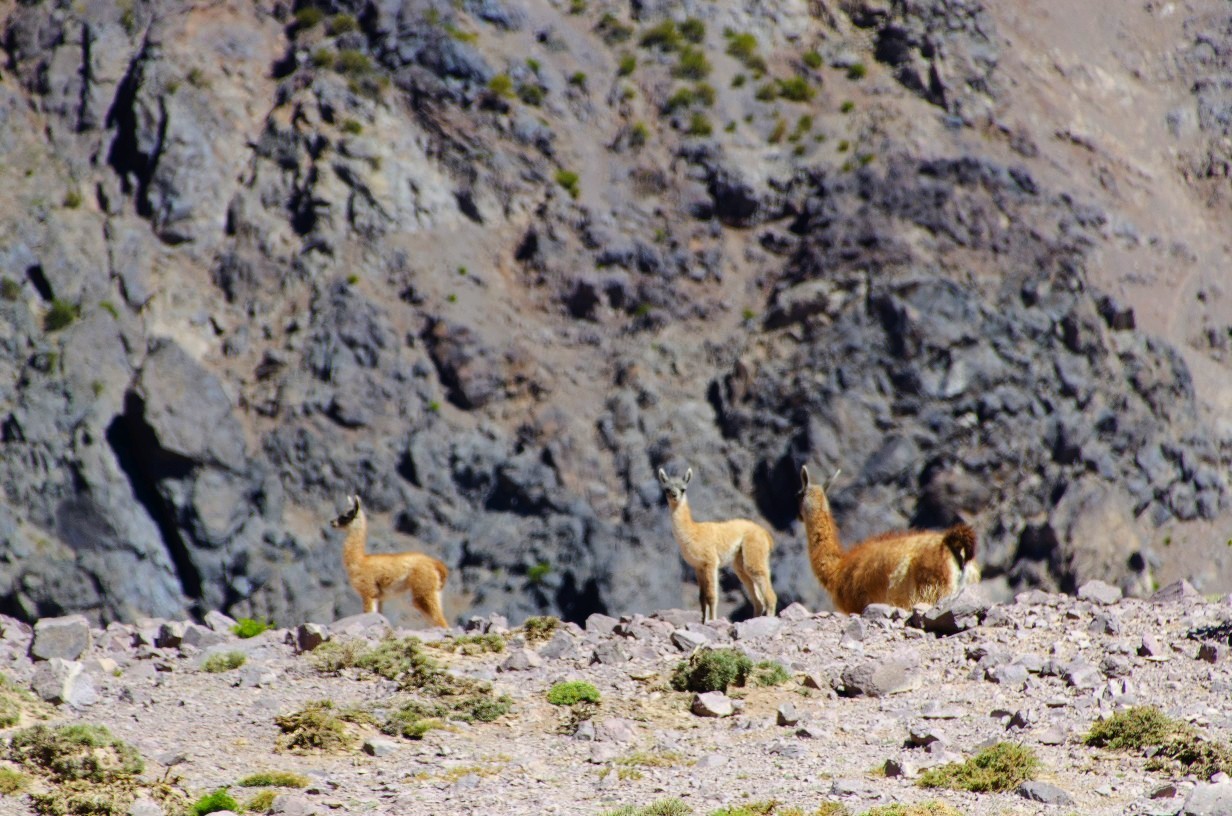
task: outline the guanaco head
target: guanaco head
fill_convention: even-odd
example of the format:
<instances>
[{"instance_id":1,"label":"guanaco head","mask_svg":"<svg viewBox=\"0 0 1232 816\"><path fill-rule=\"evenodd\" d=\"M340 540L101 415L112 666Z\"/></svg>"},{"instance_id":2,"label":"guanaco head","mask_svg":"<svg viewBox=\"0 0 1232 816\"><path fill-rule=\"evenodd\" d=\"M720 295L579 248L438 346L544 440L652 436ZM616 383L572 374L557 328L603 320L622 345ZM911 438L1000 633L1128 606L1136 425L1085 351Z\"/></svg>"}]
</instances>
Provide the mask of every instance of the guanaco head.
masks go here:
<instances>
[{"instance_id":1,"label":"guanaco head","mask_svg":"<svg viewBox=\"0 0 1232 816\"><path fill-rule=\"evenodd\" d=\"M822 485L811 483L806 466L802 466L801 471L802 486L798 495L799 501L799 518L802 522L815 512L820 511L829 514L830 510L827 493L841 472L841 469L836 469L832 476Z\"/></svg>"},{"instance_id":2,"label":"guanaco head","mask_svg":"<svg viewBox=\"0 0 1232 816\"><path fill-rule=\"evenodd\" d=\"M688 468L683 478L669 477L661 467L658 472L658 477L662 486L670 508L675 509L685 498L686 487L692 476L692 469Z\"/></svg>"},{"instance_id":3,"label":"guanaco head","mask_svg":"<svg viewBox=\"0 0 1232 816\"><path fill-rule=\"evenodd\" d=\"M347 496L348 505L348 509L337 517L330 521L331 528L345 528L352 524L359 515L361 511L361 505L359 496Z\"/></svg>"}]
</instances>

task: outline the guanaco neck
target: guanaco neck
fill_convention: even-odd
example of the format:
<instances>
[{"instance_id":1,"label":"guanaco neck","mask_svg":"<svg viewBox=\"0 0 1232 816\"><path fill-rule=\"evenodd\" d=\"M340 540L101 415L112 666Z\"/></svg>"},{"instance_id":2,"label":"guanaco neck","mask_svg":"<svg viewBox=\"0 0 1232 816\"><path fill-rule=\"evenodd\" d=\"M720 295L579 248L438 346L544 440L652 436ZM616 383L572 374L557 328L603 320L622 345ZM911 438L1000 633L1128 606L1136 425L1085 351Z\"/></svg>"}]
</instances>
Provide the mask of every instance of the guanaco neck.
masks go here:
<instances>
[{"instance_id":1,"label":"guanaco neck","mask_svg":"<svg viewBox=\"0 0 1232 816\"><path fill-rule=\"evenodd\" d=\"M694 524L686 496L682 496L671 508L671 514L673 533L678 542L687 542L691 540Z\"/></svg>"},{"instance_id":2,"label":"guanaco neck","mask_svg":"<svg viewBox=\"0 0 1232 816\"><path fill-rule=\"evenodd\" d=\"M811 497L811 507L806 515L805 526L810 561L820 582L829 589L838 573L843 555L840 543L837 526L829 509L828 502L824 495Z\"/></svg>"},{"instance_id":3,"label":"guanaco neck","mask_svg":"<svg viewBox=\"0 0 1232 816\"><path fill-rule=\"evenodd\" d=\"M366 557L367 520L363 510L359 509L353 522L348 526L343 546L343 558L344 564L348 570L362 563Z\"/></svg>"}]
</instances>

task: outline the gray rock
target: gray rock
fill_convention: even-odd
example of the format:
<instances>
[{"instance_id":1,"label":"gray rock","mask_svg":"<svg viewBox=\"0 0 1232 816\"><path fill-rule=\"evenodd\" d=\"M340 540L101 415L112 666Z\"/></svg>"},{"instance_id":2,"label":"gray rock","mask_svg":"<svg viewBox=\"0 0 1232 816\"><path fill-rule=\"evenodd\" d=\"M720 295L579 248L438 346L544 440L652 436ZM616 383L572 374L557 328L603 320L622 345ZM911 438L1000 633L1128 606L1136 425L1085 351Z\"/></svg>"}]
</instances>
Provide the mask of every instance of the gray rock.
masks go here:
<instances>
[{"instance_id":1,"label":"gray rock","mask_svg":"<svg viewBox=\"0 0 1232 816\"><path fill-rule=\"evenodd\" d=\"M928 701L923 707L920 716L925 719L957 719L966 715L966 711L961 706L952 704L943 704L936 701Z\"/></svg>"},{"instance_id":2,"label":"gray rock","mask_svg":"<svg viewBox=\"0 0 1232 816\"><path fill-rule=\"evenodd\" d=\"M595 737L597 741L621 743L629 743L635 741L637 734L636 727L632 721L623 718L611 717L605 719L595 727Z\"/></svg>"},{"instance_id":3,"label":"gray rock","mask_svg":"<svg viewBox=\"0 0 1232 816\"><path fill-rule=\"evenodd\" d=\"M991 606L990 602L974 588L968 587L951 597L944 599L933 607L916 611L908 621L908 625L941 635L951 635L978 626Z\"/></svg>"},{"instance_id":4,"label":"gray rock","mask_svg":"<svg viewBox=\"0 0 1232 816\"><path fill-rule=\"evenodd\" d=\"M71 615L63 617L39 619L34 626L32 643L30 649L31 656L38 660L49 660L53 658L74 661L90 648L92 641L89 623L83 615Z\"/></svg>"},{"instance_id":5,"label":"gray rock","mask_svg":"<svg viewBox=\"0 0 1232 816\"><path fill-rule=\"evenodd\" d=\"M383 757L388 756L397 752L399 745L397 741L380 737L368 737L364 742L362 746L364 752L375 757Z\"/></svg>"},{"instance_id":6,"label":"gray rock","mask_svg":"<svg viewBox=\"0 0 1232 816\"><path fill-rule=\"evenodd\" d=\"M321 808L305 795L294 793L280 794L275 798L269 813L279 816L317 816L322 813Z\"/></svg>"},{"instance_id":7,"label":"gray rock","mask_svg":"<svg viewBox=\"0 0 1232 816\"><path fill-rule=\"evenodd\" d=\"M842 693L847 696L861 696L880 697L911 690L919 686L920 680L916 671L916 661L904 657L877 662L867 662L844 670L841 677Z\"/></svg>"},{"instance_id":8,"label":"gray rock","mask_svg":"<svg viewBox=\"0 0 1232 816\"><path fill-rule=\"evenodd\" d=\"M1062 667L1061 676L1071 686L1081 689L1093 689L1101 685L1102 679L1099 669L1078 658Z\"/></svg>"},{"instance_id":9,"label":"gray rock","mask_svg":"<svg viewBox=\"0 0 1232 816\"><path fill-rule=\"evenodd\" d=\"M986 678L995 683L1020 688L1026 683L1029 673L1024 666L1012 663L999 665L986 669Z\"/></svg>"},{"instance_id":10,"label":"gray rock","mask_svg":"<svg viewBox=\"0 0 1232 816\"><path fill-rule=\"evenodd\" d=\"M1076 596L1080 599L1103 605L1114 604L1122 598L1123 594L1120 588L1110 585L1099 579L1088 581L1078 588Z\"/></svg>"},{"instance_id":11,"label":"gray rock","mask_svg":"<svg viewBox=\"0 0 1232 816\"><path fill-rule=\"evenodd\" d=\"M327 640L329 636L326 627L315 623L304 623L295 628L293 638L293 645L297 653L311 652Z\"/></svg>"},{"instance_id":12,"label":"gray rock","mask_svg":"<svg viewBox=\"0 0 1232 816\"><path fill-rule=\"evenodd\" d=\"M729 763L729 758L721 754L712 753L704 755L696 761L695 767L702 769L713 769L723 767Z\"/></svg>"},{"instance_id":13,"label":"gray rock","mask_svg":"<svg viewBox=\"0 0 1232 816\"><path fill-rule=\"evenodd\" d=\"M1151 603L1161 604L1200 601L1203 597L1187 580L1180 580L1162 587L1150 596Z\"/></svg>"},{"instance_id":14,"label":"gray rock","mask_svg":"<svg viewBox=\"0 0 1232 816\"><path fill-rule=\"evenodd\" d=\"M84 672L83 663L57 658L52 658L37 665L31 679L31 688L40 699L57 705L67 704L74 708L83 708L98 702L98 696L90 675Z\"/></svg>"},{"instance_id":15,"label":"gray rock","mask_svg":"<svg viewBox=\"0 0 1232 816\"><path fill-rule=\"evenodd\" d=\"M719 718L731 716L734 712L733 701L721 692L716 691L695 694L690 710L697 716Z\"/></svg>"},{"instance_id":16,"label":"gray rock","mask_svg":"<svg viewBox=\"0 0 1232 816\"><path fill-rule=\"evenodd\" d=\"M1076 803L1073 797L1057 786L1046 782L1038 781L1028 781L1022 783L1018 789L1019 795L1029 800L1055 806L1070 806Z\"/></svg>"},{"instance_id":17,"label":"gray rock","mask_svg":"<svg viewBox=\"0 0 1232 816\"><path fill-rule=\"evenodd\" d=\"M1141 638L1141 644L1137 650L1138 655L1144 657L1160 657L1163 653L1161 647L1156 637L1150 633L1144 633Z\"/></svg>"},{"instance_id":18,"label":"gray rock","mask_svg":"<svg viewBox=\"0 0 1232 816\"><path fill-rule=\"evenodd\" d=\"M761 616L744 621L735 624L735 639L740 640L751 640L771 638L780 632L783 626L783 621L777 617Z\"/></svg>"},{"instance_id":19,"label":"gray rock","mask_svg":"<svg viewBox=\"0 0 1232 816\"><path fill-rule=\"evenodd\" d=\"M1186 799L1181 810L1182 816L1224 816L1232 812L1232 782L1225 782L1211 784L1201 783L1195 786Z\"/></svg>"},{"instance_id":20,"label":"gray rock","mask_svg":"<svg viewBox=\"0 0 1232 816\"><path fill-rule=\"evenodd\" d=\"M783 620L790 622L798 622L810 618L811 614L807 608L798 602L794 602L778 612L778 617Z\"/></svg>"},{"instance_id":21,"label":"gray rock","mask_svg":"<svg viewBox=\"0 0 1232 816\"><path fill-rule=\"evenodd\" d=\"M800 716L796 708L793 703L788 702L780 705L777 710L776 722L780 726L794 726L799 722Z\"/></svg>"},{"instance_id":22,"label":"gray rock","mask_svg":"<svg viewBox=\"0 0 1232 816\"><path fill-rule=\"evenodd\" d=\"M629 661L630 657L629 652L617 641L606 641L597 645L593 651L590 662L605 665L620 665Z\"/></svg>"},{"instance_id":23,"label":"gray rock","mask_svg":"<svg viewBox=\"0 0 1232 816\"><path fill-rule=\"evenodd\" d=\"M181 645L186 625L184 622L174 621L161 623L153 644L160 648L176 648Z\"/></svg>"},{"instance_id":24,"label":"gray rock","mask_svg":"<svg viewBox=\"0 0 1232 816\"><path fill-rule=\"evenodd\" d=\"M223 634L233 634L232 628L236 625L237 621L233 618L223 613L216 610L210 610L203 616L203 621L206 626L213 631Z\"/></svg>"},{"instance_id":25,"label":"gray rock","mask_svg":"<svg viewBox=\"0 0 1232 816\"><path fill-rule=\"evenodd\" d=\"M164 811L161 805L148 797L140 796L132 802L127 811L127 816L165 816Z\"/></svg>"},{"instance_id":26,"label":"gray rock","mask_svg":"<svg viewBox=\"0 0 1232 816\"><path fill-rule=\"evenodd\" d=\"M205 649L231 639L226 635L195 623L189 623L184 627L181 639L181 645L192 647L198 649Z\"/></svg>"},{"instance_id":27,"label":"gray rock","mask_svg":"<svg viewBox=\"0 0 1232 816\"><path fill-rule=\"evenodd\" d=\"M1197 659L1213 664L1216 664L1225 661L1229 652L1229 648L1226 644L1207 642L1201 644L1197 653Z\"/></svg>"},{"instance_id":28,"label":"gray rock","mask_svg":"<svg viewBox=\"0 0 1232 816\"><path fill-rule=\"evenodd\" d=\"M710 638L700 632L696 632L684 629L676 629L671 636L671 641L676 647L682 651L690 652L695 649L709 642Z\"/></svg>"},{"instance_id":29,"label":"gray rock","mask_svg":"<svg viewBox=\"0 0 1232 816\"><path fill-rule=\"evenodd\" d=\"M610 616L599 613L594 613L587 617L585 624L585 628L587 632L593 632L602 635L610 635L621 621Z\"/></svg>"},{"instance_id":30,"label":"gray rock","mask_svg":"<svg viewBox=\"0 0 1232 816\"><path fill-rule=\"evenodd\" d=\"M543 666L543 661L537 652L528 648L520 648L512 651L507 659L502 662L499 668L502 672L523 671Z\"/></svg>"},{"instance_id":31,"label":"gray rock","mask_svg":"<svg viewBox=\"0 0 1232 816\"><path fill-rule=\"evenodd\" d=\"M380 638L392 632L389 622L381 613L374 612L354 615L340 619L329 625L328 629L331 639L337 637L359 637Z\"/></svg>"},{"instance_id":32,"label":"gray rock","mask_svg":"<svg viewBox=\"0 0 1232 816\"><path fill-rule=\"evenodd\" d=\"M907 744L916 747L926 747L934 743L949 743L948 739L943 730L927 725L917 724L911 726L908 731Z\"/></svg>"},{"instance_id":33,"label":"gray rock","mask_svg":"<svg viewBox=\"0 0 1232 816\"><path fill-rule=\"evenodd\" d=\"M575 740L584 741L594 741L596 738L596 729L594 723L589 719L581 722L572 735Z\"/></svg>"},{"instance_id":34,"label":"gray rock","mask_svg":"<svg viewBox=\"0 0 1232 816\"><path fill-rule=\"evenodd\" d=\"M1037 738L1041 744L1048 745L1061 745L1065 743L1067 736L1065 730L1056 725L1052 725L1040 732Z\"/></svg>"},{"instance_id":35,"label":"gray rock","mask_svg":"<svg viewBox=\"0 0 1232 816\"><path fill-rule=\"evenodd\" d=\"M575 659L581 655L573 636L562 630L558 629L550 641L539 650L539 655L544 658L556 660L561 659Z\"/></svg>"}]
</instances>

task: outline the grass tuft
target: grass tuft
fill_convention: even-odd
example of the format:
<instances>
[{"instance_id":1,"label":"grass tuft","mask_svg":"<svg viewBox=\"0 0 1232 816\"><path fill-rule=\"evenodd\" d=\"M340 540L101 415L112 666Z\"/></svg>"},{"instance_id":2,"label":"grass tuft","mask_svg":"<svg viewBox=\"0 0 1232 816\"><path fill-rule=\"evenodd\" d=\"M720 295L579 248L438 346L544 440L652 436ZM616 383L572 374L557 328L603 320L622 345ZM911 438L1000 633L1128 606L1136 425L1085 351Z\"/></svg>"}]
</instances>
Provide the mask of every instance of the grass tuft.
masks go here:
<instances>
[{"instance_id":1,"label":"grass tuft","mask_svg":"<svg viewBox=\"0 0 1232 816\"><path fill-rule=\"evenodd\" d=\"M679 691L705 692L714 691L726 691L729 685L744 686L751 679L759 685L776 685L790 679L783 667L771 661L764 661L755 665L747 655L730 648L699 650L676 666L671 681L672 687Z\"/></svg>"},{"instance_id":2,"label":"grass tuft","mask_svg":"<svg viewBox=\"0 0 1232 816\"><path fill-rule=\"evenodd\" d=\"M23 765L39 768L51 774L61 783L82 780L103 784L135 776L144 770L144 762L133 747L113 737L106 727L87 724L52 726L37 725L12 735L9 747L10 757Z\"/></svg>"},{"instance_id":3,"label":"grass tuft","mask_svg":"<svg viewBox=\"0 0 1232 816\"><path fill-rule=\"evenodd\" d=\"M976 792L1003 792L1013 790L1020 784L1033 778L1040 768L1040 762L1034 751L1027 747L1002 741L982 751L963 763L951 763L924 771L917 784L926 788L946 788Z\"/></svg>"},{"instance_id":4,"label":"grass tuft","mask_svg":"<svg viewBox=\"0 0 1232 816\"><path fill-rule=\"evenodd\" d=\"M1166 769L1172 763L1180 764L1186 771L1205 779L1217 772L1232 773L1232 752L1226 744L1206 739L1188 724L1169 717L1154 706L1136 706L1116 713L1105 721L1094 723L1084 740L1087 745L1122 750L1138 751L1150 748L1154 750L1147 769L1156 770Z\"/></svg>"},{"instance_id":5,"label":"grass tuft","mask_svg":"<svg viewBox=\"0 0 1232 816\"><path fill-rule=\"evenodd\" d=\"M298 773L281 771L266 771L249 775L238 781L237 785L241 787L276 787L305 788L312 782L309 778Z\"/></svg>"},{"instance_id":6,"label":"grass tuft","mask_svg":"<svg viewBox=\"0 0 1232 816\"><path fill-rule=\"evenodd\" d=\"M58 331L68 327L80 316L80 306L59 298L54 298L44 318L44 329L48 332Z\"/></svg>"},{"instance_id":7,"label":"grass tuft","mask_svg":"<svg viewBox=\"0 0 1232 816\"><path fill-rule=\"evenodd\" d=\"M227 788L221 788L209 794L203 796L189 806L188 813L192 816L202 816L221 811L228 811L237 812L241 809L238 803L228 792Z\"/></svg>"},{"instance_id":8,"label":"grass tuft","mask_svg":"<svg viewBox=\"0 0 1232 816\"><path fill-rule=\"evenodd\" d=\"M430 644L435 648L445 651L471 656L489 653L503 653L507 645L505 639L502 635L494 633L487 634L453 636Z\"/></svg>"},{"instance_id":9,"label":"grass tuft","mask_svg":"<svg viewBox=\"0 0 1232 816\"><path fill-rule=\"evenodd\" d=\"M561 623L560 619L553 616L534 616L526 619L521 628L524 635L528 641L543 641L551 638Z\"/></svg>"},{"instance_id":10,"label":"grass tuft","mask_svg":"<svg viewBox=\"0 0 1232 816\"><path fill-rule=\"evenodd\" d=\"M9 796L19 793L28 787L30 780L27 776L13 769L4 767L0 767L0 795Z\"/></svg>"},{"instance_id":11,"label":"grass tuft","mask_svg":"<svg viewBox=\"0 0 1232 816\"><path fill-rule=\"evenodd\" d=\"M243 652L235 651L231 651L223 653L217 653L209 656L202 664L202 671L209 673L220 673L240 668L246 661L246 656Z\"/></svg>"},{"instance_id":12,"label":"grass tuft","mask_svg":"<svg viewBox=\"0 0 1232 816\"><path fill-rule=\"evenodd\" d=\"M272 628L273 624L265 619L241 618L231 627L231 632L241 639L246 639L254 637Z\"/></svg>"},{"instance_id":13,"label":"grass tuft","mask_svg":"<svg viewBox=\"0 0 1232 816\"><path fill-rule=\"evenodd\" d=\"M605 812L600 816L691 816L693 809L679 799L672 798L658 801L644 807L626 806Z\"/></svg>"},{"instance_id":14,"label":"grass tuft","mask_svg":"<svg viewBox=\"0 0 1232 816\"><path fill-rule=\"evenodd\" d=\"M299 711L274 718L275 722L283 732L276 742L276 750L298 753L315 752L339 752L350 748L357 739L346 727L348 723L372 722L371 716L365 712L356 708L336 710L331 700L320 700L311 702Z\"/></svg>"}]
</instances>

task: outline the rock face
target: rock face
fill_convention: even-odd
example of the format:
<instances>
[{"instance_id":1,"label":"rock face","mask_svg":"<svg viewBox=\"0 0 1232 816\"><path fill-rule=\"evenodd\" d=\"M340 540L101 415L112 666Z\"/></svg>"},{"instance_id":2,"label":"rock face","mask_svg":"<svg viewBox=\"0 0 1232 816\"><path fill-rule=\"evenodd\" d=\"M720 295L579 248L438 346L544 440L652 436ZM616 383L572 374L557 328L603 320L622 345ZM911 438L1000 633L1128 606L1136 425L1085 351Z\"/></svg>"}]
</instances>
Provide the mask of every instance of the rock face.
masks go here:
<instances>
[{"instance_id":1,"label":"rock face","mask_svg":"<svg viewBox=\"0 0 1232 816\"><path fill-rule=\"evenodd\" d=\"M371 515L370 551L423 550L447 563L446 614L558 614L574 621L678 605L686 581L654 475L658 467L694 467L691 501L698 519L750 516L774 528L774 578L782 606L827 602L807 564L795 503L800 463L844 469L831 497L846 542L897 527L973 523L985 575L1008 592L1038 586L1070 592L1095 579L1129 595L1148 594L1156 579L1191 578L1202 592L1232 578L1232 565L1177 556L1231 518L1232 427L1222 420L1232 312L1219 277L1227 249L1200 241L1227 221L1230 36L1212 0L1166 31L1134 19L1162 43L1114 41L1104 75L1138 88L1144 62L1169 55L1157 102L1193 102L1153 125L1167 150L1118 156L1118 140L1074 132L1073 85L1023 79L1019 50L1036 48L1018 12L992 1L765 3L753 8L640 2L604 10L543 2L328 2L320 20L280 0L192 5L88 1L0 5L0 611L28 620L81 612L91 622L241 616L323 623L360 611L326 523L346 495L359 493ZM640 43L645 29L687 15L711 67L680 68L675 52ZM1189 226L1175 233L1129 200L1145 177ZM748 615L738 583L724 578L722 607ZM734 57L724 31L753 35L758 53ZM688 648L709 634L680 625L675 648ZM732 85L757 57L767 79ZM416 614L393 601L395 622Z\"/></svg>"}]
</instances>

